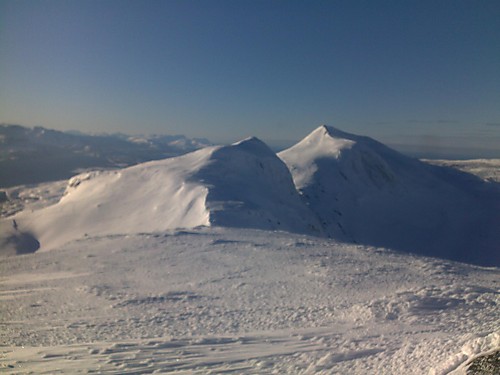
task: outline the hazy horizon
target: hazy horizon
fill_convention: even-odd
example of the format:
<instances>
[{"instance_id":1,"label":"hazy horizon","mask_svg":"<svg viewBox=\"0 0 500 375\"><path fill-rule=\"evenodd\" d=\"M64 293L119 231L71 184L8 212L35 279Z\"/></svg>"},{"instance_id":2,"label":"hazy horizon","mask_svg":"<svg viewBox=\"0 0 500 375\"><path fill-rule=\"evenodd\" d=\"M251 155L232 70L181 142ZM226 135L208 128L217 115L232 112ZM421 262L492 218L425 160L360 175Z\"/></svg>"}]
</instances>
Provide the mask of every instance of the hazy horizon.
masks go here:
<instances>
[{"instance_id":1,"label":"hazy horizon","mask_svg":"<svg viewBox=\"0 0 500 375\"><path fill-rule=\"evenodd\" d=\"M204 137L219 143L227 143L253 135L265 140L299 140L320 124L328 124L352 133L367 135L387 144L427 148L457 149L459 153L487 153L500 149L500 44L500 4L496 2L444 1L367 2L241 1L216 0L208 2L196 0L170 1L61 1L0 0L0 122L86 132L184 134L189 137Z\"/></svg>"},{"instance_id":2,"label":"hazy horizon","mask_svg":"<svg viewBox=\"0 0 500 375\"><path fill-rule=\"evenodd\" d=\"M491 159L500 159L500 149L469 146L471 147L460 147L454 146L455 140L451 138L440 138L429 136L399 138L397 137L382 139L375 136L373 138L402 153L409 156L418 158L439 159L447 159L451 160L456 159L478 159L482 158ZM62 131L69 134L99 136L114 135L119 134L129 136L174 136L179 135L186 136L185 134L161 133L136 133L114 132L112 133L104 131L100 132L88 132L77 130L59 130L39 125L29 126L18 124L0 123L0 126L20 126L32 129L38 127L51 130ZM293 139L261 139L275 152L279 152L294 145L310 133L306 133L301 138ZM204 139L213 144L230 144L241 140L247 137L236 139L215 140L210 138L193 136L188 138L193 138ZM312 131L316 127L311 127L308 131ZM256 136L251 133L246 136Z\"/></svg>"}]
</instances>

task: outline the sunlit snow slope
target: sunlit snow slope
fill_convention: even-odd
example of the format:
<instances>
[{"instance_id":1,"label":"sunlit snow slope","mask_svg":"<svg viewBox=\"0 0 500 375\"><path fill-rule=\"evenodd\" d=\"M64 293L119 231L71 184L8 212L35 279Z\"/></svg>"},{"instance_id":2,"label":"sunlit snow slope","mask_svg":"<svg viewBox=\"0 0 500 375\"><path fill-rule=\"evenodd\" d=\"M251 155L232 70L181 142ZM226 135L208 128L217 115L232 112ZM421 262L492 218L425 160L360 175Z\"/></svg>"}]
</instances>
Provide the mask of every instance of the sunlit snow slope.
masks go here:
<instances>
[{"instance_id":1,"label":"sunlit snow slope","mask_svg":"<svg viewBox=\"0 0 500 375\"><path fill-rule=\"evenodd\" d=\"M276 155L261 140L250 138L229 146L208 147L179 157L146 163L115 171L86 173L72 178L62 199L55 205L35 211L25 211L0 222L0 247L3 253L22 253L50 249L72 240L101 235L161 232L168 229L204 226L218 226L278 230L316 235L327 235L341 241L384 247L484 265L500 265L500 184L449 168L432 165L403 155L370 138L349 134L331 127L321 126L296 145Z\"/></svg>"},{"instance_id":2,"label":"sunlit snow slope","mask_svg":"<svg viewBox=\"0 0 500 375\"><path fill-rule=\"evenodd\" d=\"M486 268L370 247L340 243L334 240L290 233L245 229L212 227L178 231L120 236L90 237L67 244L59 250L11 257L0 256L0 373L17 374L183 374L202 375L209 374L394 375L464 375L470 359L500 349L500 289L500 268Z\"/></svg>"},{"instance_id":3,"label":"sunlit snow slope","mask_svg":"<svg viewBox=\"0 0 500 375\"><path fill-rule=\"evenodd\" d=\"M288 166L293 176L296 186L311 209L318 214L324 229L330 236L347 241L390 248L482 264L500 264L499 245L500 202L497 184L485 182L474 176L443 167L431 166L418 160L407 157L370 138L346 133L332 127L321 126L296 145L278 154Z\"/></svg>"},{"instance_id":4,"label":"sunlit snow slope","mask_svg":"<svg viewBox=\"0 0 500 375\"><path fill-rule=\"evenodd\" d=\"M26 252L36 250L39 245L42 250L53 248L72 240L89 236L162 231L166 229L216 225L220 226L286 230L294 232L318 234L320 226L295 189L292 178L285 164L262 142L255 138L250 138L233 145L220 147L210 147L179 157L145 163L117 171L85 173L70 179L65 196L55 205L33 212L23 212L1 222L4 252Z\"/></svg>"}]
</instances>

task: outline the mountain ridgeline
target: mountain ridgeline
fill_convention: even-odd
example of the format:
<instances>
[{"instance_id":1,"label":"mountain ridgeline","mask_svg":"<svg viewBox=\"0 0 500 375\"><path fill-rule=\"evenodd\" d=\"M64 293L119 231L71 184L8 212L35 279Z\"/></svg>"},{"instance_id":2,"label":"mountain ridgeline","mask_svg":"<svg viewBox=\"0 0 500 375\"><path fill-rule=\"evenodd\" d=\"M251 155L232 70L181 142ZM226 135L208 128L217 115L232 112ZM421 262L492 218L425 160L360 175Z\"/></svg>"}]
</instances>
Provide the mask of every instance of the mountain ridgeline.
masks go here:
<instances>
[{"instance_id":1,"label":"mountain ridgeline","mask_svg":"<svg viewBox=\"0 0 500 375\"><path fill-rule=\"evenodd\" d=\"M113 134L91 135L75 132L65 132L38 127L30 128L17 125L0 124L0 187L4 188L18 185L60 180L69 178L79 171L101 168L121 168L152 160L156 160L180 155L210 145L208 140L199 138L191 139L182 135L162 136L157 135L145 136L132 136L121 134Z\"/></svg>"},{"instance_id":2,"label":"mountain ridgeline","mask_svg":"<svg viewBox=\"0 0 500 375\"><path fill-rule=\"evenodd\" d=\"M287 164L292 174L297 189L310 209L318 216L326 235L346 241L481 264L500 264L499 250L500 238L498 228L500 221L500 191L497 183L484 181L472 175L460 172L454 169L434 166L403 155L370 138L349 134L331 127L322 126L294 146L280 153L279 157Z\"/></svg>"},{"instance_id":3,"label":"mountain ridgeline","mask_svg":"<svg viewBox=\"0 0 500 375\"><path fill-rule=\"evenodd\" d=\"M28 235L39 244L41 250L47 250L84 237L161 231L202 226L221 226L276 230L330 237L342 241L451 259L483 265L500 265L498 224L500 220L500 189L496 183L484 181L471 175L449 168L433 166L405 156L370 138L350 134L322 125L297 144L277 155L258 139L250 138L228 146L211 146L177 157L149 162L118 170L87 173L70 178L66 193L59 203L34 212L22 212L1 222L4 248L20 253L18 237Z\"/></svg>"}]
</instances>

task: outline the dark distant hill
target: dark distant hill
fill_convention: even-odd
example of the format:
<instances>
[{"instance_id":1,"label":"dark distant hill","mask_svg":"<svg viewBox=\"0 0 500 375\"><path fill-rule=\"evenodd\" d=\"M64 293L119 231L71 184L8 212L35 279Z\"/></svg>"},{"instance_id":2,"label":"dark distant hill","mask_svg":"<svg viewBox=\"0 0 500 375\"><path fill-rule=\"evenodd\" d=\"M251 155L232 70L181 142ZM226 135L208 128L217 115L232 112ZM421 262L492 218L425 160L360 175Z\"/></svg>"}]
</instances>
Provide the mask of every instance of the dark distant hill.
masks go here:
<instances>
[{"instance_id":1,"label":"dark distant hill","mask_svg":"<svg viewBox=\"0 0 500 375\"><path fill-rule=\"evenodd\" d=\"M5 187L50 181L68 178L87 168L108 168L128 166L147 161L160 159L180 155L210 145L209 141L205 139L190 139L182 135L174 135L130 136L122 134L102 135L90 135L74 132L64 132L47 129L41 127L29 128L17 125L5 125L0 125L0 187Z\"/></svg>"}]
</instances>

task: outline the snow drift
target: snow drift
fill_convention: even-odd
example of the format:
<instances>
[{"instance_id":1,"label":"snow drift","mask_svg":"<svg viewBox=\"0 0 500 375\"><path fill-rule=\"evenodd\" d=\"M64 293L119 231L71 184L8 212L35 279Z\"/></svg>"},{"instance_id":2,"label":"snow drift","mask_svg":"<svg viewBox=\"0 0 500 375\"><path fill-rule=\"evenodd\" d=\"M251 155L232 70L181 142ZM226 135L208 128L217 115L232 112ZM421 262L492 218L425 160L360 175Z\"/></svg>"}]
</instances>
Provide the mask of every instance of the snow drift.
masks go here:
<instances>
[{"instance_id":1,"label":"snow drift","mask_svg":"<svg viewBox=\"0 0 500 375\"><path fill-rule=\"evenodd\" d=\"M297 188L308 205L318 216L324 229L330 236L347 241L483 264L500 264L498 252L499 235L496 227L500 222L498 189L472 176L447 168L431 166L418 160L407 157L370 138L346 133L332 127L321 126L297 144L279 154L291 171Z\"/></svg>"},{"instance_id":2,"label":"snow drift","mask_svg":"<svg viewBox=\"0 0 500 375\"><path fill-rule=\"evenodd\" d=\"M294 186L292 178L285 164L262 142L255 138L250 138L229 146L208 147L179 157L146 163L115 171L85 173L71 178L65 194L58 204L33 212L22 212L2 222L3 249L25 243L19 239L27 233L38 241L42 250L54 248L72 240L92 236L164 231L169 229L216 225L221 226L256 228L314 234L320 234L320 224L302 201ZM16 247L18 253L25 250Z\"/></svg>"}]
</instances>

